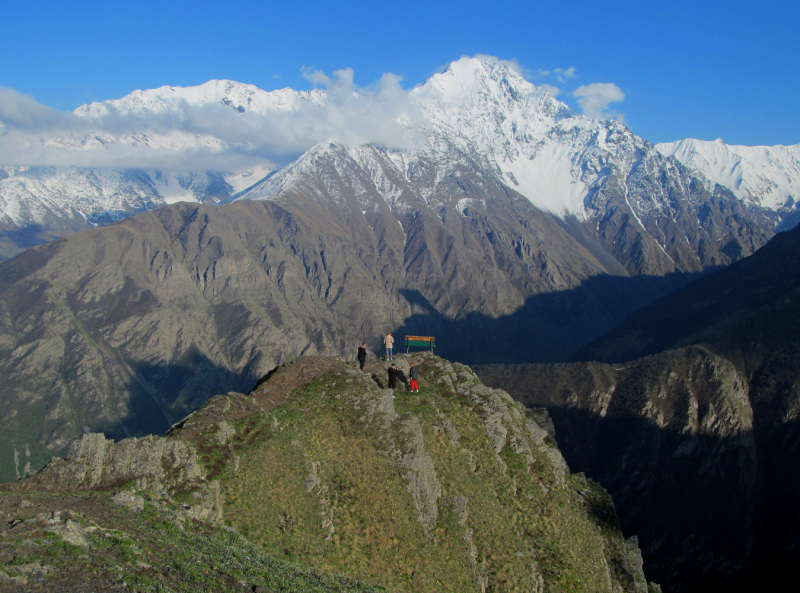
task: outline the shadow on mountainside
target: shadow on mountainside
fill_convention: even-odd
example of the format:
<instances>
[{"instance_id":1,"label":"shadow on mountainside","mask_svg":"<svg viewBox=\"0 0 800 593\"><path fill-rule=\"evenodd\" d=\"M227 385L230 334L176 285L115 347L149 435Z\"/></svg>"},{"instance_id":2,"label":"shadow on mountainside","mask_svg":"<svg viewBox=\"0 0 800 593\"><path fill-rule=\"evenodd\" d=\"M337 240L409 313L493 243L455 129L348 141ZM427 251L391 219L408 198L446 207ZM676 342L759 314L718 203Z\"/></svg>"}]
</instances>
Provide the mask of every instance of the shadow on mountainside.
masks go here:
<instances>
[{"instance_id":1,"label":"shadow on mountainside","mask_svg":"<svg viewBox=\"0 0 800 593\"><path fill-rule=\"evenodd\" d=\"M511 314L495 318L479 313L469 313L460 318L449 319L437 311L419 290L401 289L400 293L411 305L413 314L393 330L396 352L405 352L404 335L431 335L436 337L436 354L446 359L467 364L485 364L550 363L568 360L575 352L617 325L636 310L687 284L704 274L675 273L664 277L645 276L627 277L604 275L593 276L574 289L539 294L527 299L523 305ZM382 349L378 347L375 354L382 354Z\"/></svg>"},{"instance_id":2,"label":"shadow on mountainside","mask_svg":"<svg viewBox=\"0 0 800 593\"><path fill-rule=\"evenodd\" d=\"M192 349L172 364L135 363L131 365L137 376L127 384L132 395L131 401L132 414L124 423L124 429L133 434L163 434L174 424L201 407L206 401L215 395L224 394L232 391L246 393L250 391L260 378L247 367L238 373L213 362L200 350ZM105 431L107 437L117 431Z\"/></svg>"},{"instance_id":3,"label":"shadow on mountainside","mask_svg":"<svg viewBox=\"0 0 800 593\"><path fill-rule=\"evenodd\" d=\"M165 434L171 426L202 406L206 401L215 395L236 391L247 393L259 379L247 367L237 374L211 361L201 352L193 349L173 364L128 363L135 375L115 394L109 394L104 402L75 398L69 402L67 412L75 438L85 432L99 432L116 441L126 438ZM50 422L40 419L48 412L39 405L29 409L14 410L13 417L18 421L4 427L5 437L0 443L0 483L8 482L41 469L54 455L65 456L68 444L58 449L50 449L40 444L53 428ZM45 406L58 405L45 402ZM27 473L24 466L29 462Z\"/></svg>"},{"instance_id":4,"label":"shadow on mountainside","mask_svg":"<svg viewBox=\"0 0 800 593\"><path fill-rule=\"evenodd\" d=\"M556 428L557 442L572 472L582 472L608 490L613 498L624 533L638 536L648 580L658 581L665 592L698 593L735 593L759 590L781 590L784 583L800 580L800 515L796 508L800 495L800 449L798 442L800 423L792 422L765 436L749 430L727 438L685 434L681 431L667 429L640 417L605 417L577 408L547 407Z\"/></svg>"},{"instance_id":5,"label":"shadow on mountainside","mask_svg":"<svg viewBox=\"0 0 800 593\"><path fill-rule=\"evenodd\" d=\"M4 261L23 251L36 246L45 244L52 241L57 238L57 234L49 226L37 223L32 223L21 227L13 227L0 224L0 262Z\"/></svg>"}]
</instances>

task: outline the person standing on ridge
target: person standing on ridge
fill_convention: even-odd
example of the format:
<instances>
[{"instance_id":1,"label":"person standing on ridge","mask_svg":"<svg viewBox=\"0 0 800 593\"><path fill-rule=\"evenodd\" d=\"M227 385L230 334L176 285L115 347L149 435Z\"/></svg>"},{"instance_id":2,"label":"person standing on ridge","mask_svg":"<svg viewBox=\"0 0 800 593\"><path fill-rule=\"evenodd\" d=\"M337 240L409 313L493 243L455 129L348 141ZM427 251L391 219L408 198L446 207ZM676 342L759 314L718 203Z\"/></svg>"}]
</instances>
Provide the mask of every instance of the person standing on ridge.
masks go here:
<instances>
[{"instance_id":1,"label":"person standing on ridge","mask_svg":"<svg viewBox=\"0 0 800 593\"><path fill-rule=\"evenodd\" d=\"M391 334L392 333L388 331L384 339L384 343L386 348L386 352L387 360L392 361L392 356L393 344L394 340Z\"/></svg>"},{"instance_id":2,"label":"person standing on ridge","mask_svg":"<svg viewBox=\"0 0 800 593\"><path fill-rule=\"evenodd\" d=\"M362 342L362 343L358 350L357 358L359 362L360 368L363 371L367 355L366 342Z\"/></svg>"},{"instance_id":3,"label":"person standing on ridge","mask_svg":"<svg viewBox=\"0 0 800 593\"><path fill-rule=\"evenodd\" d=\"M418 368L414 362L411 362L410 367L409 373L410 381L410 388L409 388L411 392L419 392L417 380L418 376Z\"/></svg>"}]
</instances>

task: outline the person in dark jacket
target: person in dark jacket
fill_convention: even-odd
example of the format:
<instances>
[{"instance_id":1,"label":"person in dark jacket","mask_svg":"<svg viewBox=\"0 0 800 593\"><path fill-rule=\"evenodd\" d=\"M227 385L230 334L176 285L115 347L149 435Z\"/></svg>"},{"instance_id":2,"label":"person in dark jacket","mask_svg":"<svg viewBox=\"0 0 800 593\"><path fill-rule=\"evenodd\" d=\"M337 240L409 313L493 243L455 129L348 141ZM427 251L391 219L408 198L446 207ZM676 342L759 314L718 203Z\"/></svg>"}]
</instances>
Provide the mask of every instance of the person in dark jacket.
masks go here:
<instances>
[{"instance_id":1,"label":"person in dark jacket","mask_svg":"<svg viewBox=\"0 0 800 593\"><path fill-rule=\"evenodd\" d=\"M411 392L419 392L419 389L417 381L418 377L418 368L413 361L412 363L411 361L409 373L410 381L410 386L409 388Z\"/></svg>"},{"instance_id":2,"label":"person in dark jacket","mask_svg":"<svg viewBox=\"0 0 800 593\"><path fill-rule=\"evenodd\" d=\"M363 371L367 355L366 342L362 342L362 343L358 350L357 358L359 362L360 368Z\"/></svg>"},{"instance_id":3,"label":"person in dark jacket","mask_svg":"<svg viewBox=\"0 0 800 593\"><path fill-rule=\"evenodd\" d=\"M398 380L403 383L407 385L407 380L404 374L396 365L392 364L388 370L388 387L392 389L396 389Z\"/></svg>"}]
</instances>

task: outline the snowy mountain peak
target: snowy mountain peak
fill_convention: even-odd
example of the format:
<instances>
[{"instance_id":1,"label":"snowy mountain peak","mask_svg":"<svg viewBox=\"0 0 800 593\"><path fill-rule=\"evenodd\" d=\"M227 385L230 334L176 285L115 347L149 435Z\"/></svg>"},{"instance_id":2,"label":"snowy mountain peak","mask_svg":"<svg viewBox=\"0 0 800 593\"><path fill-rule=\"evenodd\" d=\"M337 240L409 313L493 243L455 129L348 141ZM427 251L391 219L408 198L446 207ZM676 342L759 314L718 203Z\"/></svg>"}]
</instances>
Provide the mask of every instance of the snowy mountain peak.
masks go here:
<instances>
[{"instance_id":1,"label":"snowy mountain peak","mask_svg":"<svg viewBox=\"0 0 800 593\"><path fill-rule=\"evenodd\" d=\"M713 141L685 139L676 142L659 144L655 147L666 156L675 156L679 161L701 173L710 180L728 188L740 199L749 203L774 210L794 207L800 197L800 144L789 146L758 146L752 147L726 144L721 138Z\"/></svg>"},{"instance_id":2,"label":"snowy mountain peak","mask_svg":"<svg viewBox=\"0 0 800 593\"><path fill-rule=\"evenodd\" d=\"M261 115L272 112L293 111L304 101L319 103L325 100L325 92L320 90L298 91L288 88L267 92L253 85L227 80L212 80L197 86L189 87L165 86L144 91L137 90L122 98L80 106L75 110L75 114L88 119L107 115L112 112L124 115L160 114L181 111L185 105L196 107L218 104L242 113L251 112Z\"/></svg>"},{"instance_id":3,"label":"snowy mountain peak","mask_svg":"<svg viewBox=\"0 0 800 593\"><path fill-rule=\"evenodd\" d=\"M476 94L482 94L497 95L502 94L501 85L511 89L531 92L536 88L516 72L504 64L491 62L475 58L463 58L452 63L441 73L434 75L425 85L439 92L445 101L452 104L457 104Z\"/></svg>"},{"instance_id":4,"label":"snowy mountain peak","mask_svg":"<svg viewBox=\"0 0 800 593\"><path fill-rule=\"evenodd\" d=\"M455 109L484 106L488 103L511 108L520 105L541 107L545 101L551 109L568 109L567 106L551 98L542 87L538 87L525 80L520 74L507 64L476 58L463 58L452 63L442 72L433 76L423 85L416 88L413 92L423 104L436 101L444 109Z\"/></svg>"},{"instance_id":5,"label":"snowy mountain peak","mask_svg":"<svg viewBox=\"0 0 800 593\"><path fill-rule=\"evenodd\" d=\"M526 197L538 207L558 216L573 215L583 219L585 213L584 199L603 166L586 168L586 157L598 162L598 154L616 155L622 143L630 146L637 143L632 134L616 122L594 120L577 114L566 105L551 97L544 89L529 82L507 63L476 58L461 58L411 92L421 106L426 117L426 124L434 131L429 139L429 145L441 150L451 150L456 146L466 154L480 154L480 158L499 173L504 182Z\"/></svg>"}]
</instances>

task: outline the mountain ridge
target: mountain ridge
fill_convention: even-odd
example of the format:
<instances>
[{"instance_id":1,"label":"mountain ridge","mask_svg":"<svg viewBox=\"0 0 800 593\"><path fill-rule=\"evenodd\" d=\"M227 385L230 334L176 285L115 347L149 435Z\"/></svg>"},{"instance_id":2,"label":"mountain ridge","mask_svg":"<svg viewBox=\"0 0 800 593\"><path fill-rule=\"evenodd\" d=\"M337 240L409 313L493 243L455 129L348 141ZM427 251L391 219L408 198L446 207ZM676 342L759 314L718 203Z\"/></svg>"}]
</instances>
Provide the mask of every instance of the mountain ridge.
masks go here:
<instances>
[{"instance_id":1,"label":"mountain ridge","mask_svg":"<svg viewBox=\"0 0 800 593\"><path fill-rule=\"evenodd\" d=\"M252 152L269 132L285 136L287 123L299 128L302 137L305 116L325 133L344 136L336 142L358 150L366 137L332 127L324 109L341 118L353 114L352 129L371 121L394 149L385 150L407 182L414 181L408 170L424 163L432 180L418 189L423 195L454 166L468 162L497 176L498 181L525 196L536 206L561 218L571 217L606 225L606 218L616 209L622 209L651 237L652 247L674 257L662 235L671 235L652 219L674 219L678 213L671 205L673 192L689 193L688 186L706 184L705 195L716 195L719 191L705 181L696 179L660 158L658 151L617 122L595 120L580 116L505 65L465 57L398 99L390 94L374 98L375 109L363 111L360 104L373 99L334 84L329 90L267 92L232 81L211 81L197 87L171 87L135 92L121 99L79 107L76 112L86 131L47 140L47 146L106 155L127 147L144 155L166 150L160 161L169 164L169 154L179 155L190 149L207 163L202 171L157 170L151 163L141 169L105 174L141 180L132 185L116 181L116 198L129 201L128 207L110 211L104 207L105 194L83 190L85 204L77 213L52 207L63 196L82 192L58 180L80 172L76 169L18 171L16 187L30 175L44 179L37 183L52 186L39 198L34 191L11 190L11 176L0 182L0 202L11 213L20 199L34 200L29 212L52 212L55 216L72 220L70 229L98 220L108 221L158 206L175 199L217 202L247 196L246 188L281 167L270 159L257 158L245 168L228 165L216 173L207 158L216 154L219 162L230 150ZM209 109L226 117L219 126L205 125L185 109ZM3 222L15 228L46 223L35 215L16 217L5 214ZM769 210L758 210L760 231L770 234L777 219ZM113 116L121 119L122 133L103 132L101 121ZM609 185L619 185L617 199L608 200ZM142 128L135 122L155 118L152 129ZM637 180L651 176L650 187L637 187ZM651 183L659 174L667 177L671 183ZM220 129L225 127L237 129L232 137ZM627 179L635 180L628 192ZM136 196L150 196L145 202ZM268 126L258 133L258 125Z\"/></svg>"},{"instance_id":2,"label":"mountain ridge","mask_svg":"<svg viewBox=\"0 0 800 593\"><path fill-rule=\"evenodd\" d=\"M54 460L38 474L0 487L8 495L25 494L29 507L53 506L40 492L59 493L69 506L67 492L90 491L84 502L105 491L107 500L130 509L129 519L136 528L142 515L152 522L158 511L187 532L225 525L267 554L399 591L543 591L568 588L574 591L656 593L660 587L646 580L635 535L625 539L618 526L611 498L583 475L571 475L553 439L551 422L543 410L525 410L504 392L483 387L468 367L426 353L397 357L395 363L407 371L412 361L419 366L420 393L382 388L389 362L371 360L364 372L339 359L303 356L270 372L250 393L219 395L174 427L168 436L108 442L101 434L83 435L70 446L67 460ZM73 543L86 558L71 570L61 557L47 579L107 573L112 566L93 535L101 524L107 530L110 512L87 517L63 511L46 516L41 510L27 521L12 520L6 538L39 537L29 531L37 527ZM140 583L147 574L153 579L198 580L184 558L169 570L149 571L161 561L146 552L154 536L143 529L127 527L123 533L137 542L128 553L148 561L125 568L128 582ZM223 581L231 563L222 560L205 568L203 577ZM247 571L250 582L276 581L276 577Z\"/></svg>"}]
</instances>

